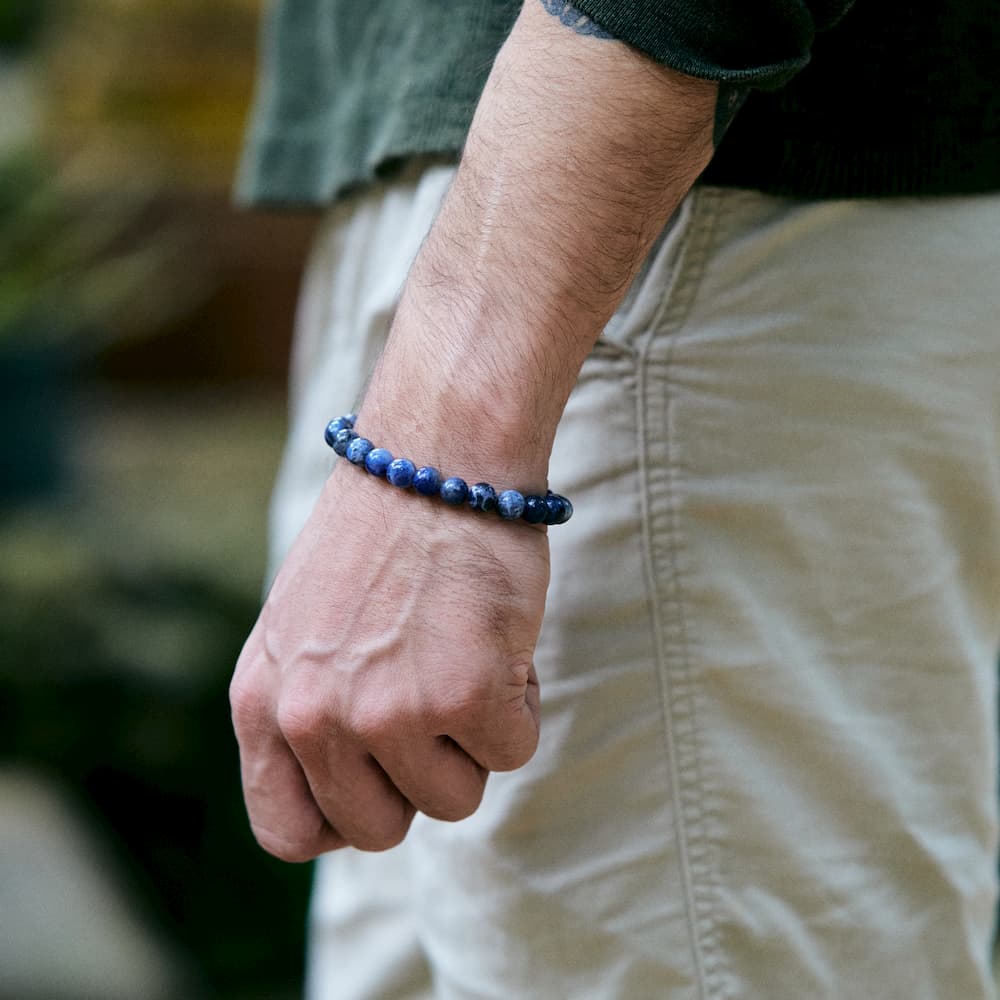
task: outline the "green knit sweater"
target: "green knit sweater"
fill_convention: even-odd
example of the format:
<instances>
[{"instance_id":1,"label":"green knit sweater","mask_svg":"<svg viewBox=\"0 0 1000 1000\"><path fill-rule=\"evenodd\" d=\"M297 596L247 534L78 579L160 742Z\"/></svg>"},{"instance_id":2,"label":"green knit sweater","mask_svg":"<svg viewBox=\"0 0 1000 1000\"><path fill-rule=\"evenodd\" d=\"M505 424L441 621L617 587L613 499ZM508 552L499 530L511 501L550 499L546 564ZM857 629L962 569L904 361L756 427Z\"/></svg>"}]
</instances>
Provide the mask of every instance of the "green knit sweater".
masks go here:
<instances>
[{"instance_id":1,"label":"green knit sweater","mask_svg":"<svg viewBox=\"0 0 1000 1000\"><path fill-rule=\"evenodd\" d=\"M579 0L573 5L617 37L659 61L689 74L754 88L702 178L706 182L811 198L961 193L1000 190L1000 0L856 0L759 0ZM260 79L237 184L237 199L255 204L322 205L417 154L455 154L461 145L494 56L516 18L520 0L272 0L264 21Z\"/></svg>"}]
</instances>

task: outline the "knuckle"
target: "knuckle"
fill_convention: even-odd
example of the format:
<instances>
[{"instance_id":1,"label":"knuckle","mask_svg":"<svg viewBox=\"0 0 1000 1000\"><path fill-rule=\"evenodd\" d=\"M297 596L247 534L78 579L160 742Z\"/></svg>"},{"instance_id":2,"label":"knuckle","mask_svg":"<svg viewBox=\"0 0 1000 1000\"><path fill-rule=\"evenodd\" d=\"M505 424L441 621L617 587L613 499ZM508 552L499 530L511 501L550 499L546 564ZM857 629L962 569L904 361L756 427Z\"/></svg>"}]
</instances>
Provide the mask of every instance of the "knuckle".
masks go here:
<instances>
[{"instance_id":1,"label":"knuckle","mask_svg":"<svg viewBox=\"0 0 1000 1000\"><path fill-rule=\"evenodd\" d=\"M325 726L325 722L320 704L314 697L301 695L295 692L289 692L282 695L277 706L277 721L278 727L288 744L293 747L308 747L318 740Z\"/></svg>"},{"instance_id":2,"label":"knuckle","mask_svg":"<svg viewBox=\"0 0 1000 1000\"><path fill-rule=\"evenodd\" d=\"M234 728L238 734L258 731L264 728L271 716L272 709L270 699L266 693L251 683L244 682L241 678L234 678L229 689L230 704Z\"/></svg>"},{"instance_id":3,"label":"knuckle","mask_svg":"<svg viewBox=\"0 0 1000 1000\"><path fill-rule=\"evenodd\" d=\"M534 671L533 660L533 652L529 649L523 655L519 655L509 660L507 664L507 677L506 682L508 686L519 692L523 692L529 683Z\"/></svg>"},{"instance_id":4,"label":"knuckle","mask_svg":"<svg viewBox=\"0 0 1000 1000\"><path fill-rule=\"evenodd\" d=\"M388 701L381 698L370 698L357 701L352 707L349 722L350 732L364 745L370 747L379 747L395 740L399 733L406 730L407 723L400 711Z\"/></svg>"}]
</instances>

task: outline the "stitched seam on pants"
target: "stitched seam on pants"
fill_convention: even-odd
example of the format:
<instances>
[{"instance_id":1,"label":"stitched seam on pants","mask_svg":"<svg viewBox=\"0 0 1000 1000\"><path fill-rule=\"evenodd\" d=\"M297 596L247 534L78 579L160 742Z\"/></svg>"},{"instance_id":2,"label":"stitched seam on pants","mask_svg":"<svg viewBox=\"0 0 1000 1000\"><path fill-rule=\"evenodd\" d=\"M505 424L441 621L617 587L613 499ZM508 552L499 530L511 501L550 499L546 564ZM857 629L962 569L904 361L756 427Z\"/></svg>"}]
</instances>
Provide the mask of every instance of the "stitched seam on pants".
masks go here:
<instances>
[{"instance_id":1,"label":"stitched seam on pants","mask_svg":"<svg viewBox=\"0 0 1000 1000\"><path fill-rule=\"evenodd\" d=\"M679 566L680 528L678 519L670 399L659 402L649 389L652 346L659 337L667 336L667 357L655 366L668 371L672 362L676 331L681 327L695 299L714 238L716 217L722 200L719 192L700 190L692 193L692 215L680 247L675 275L641 345L637 384L637 429L643 529L643 551L657 656L664 738L671 781L676 840L699 997L721 996L721 952L718 946L719 934L711 903L716 891L713 866L706 861L707 848L700 762L695 740L696 726L691 664ZM652 502L656 469L649 453L650 408L663 405L667 455L662 486L667 505L665 524L658 528ZM661 607L659 580L665 569L668 590ZM665 538L662 554L656 541L658 534ZM661 389L670 382L664 378L656 387ZM687 736L678 731L686 726Z\"/></svg>"}]
</instances>

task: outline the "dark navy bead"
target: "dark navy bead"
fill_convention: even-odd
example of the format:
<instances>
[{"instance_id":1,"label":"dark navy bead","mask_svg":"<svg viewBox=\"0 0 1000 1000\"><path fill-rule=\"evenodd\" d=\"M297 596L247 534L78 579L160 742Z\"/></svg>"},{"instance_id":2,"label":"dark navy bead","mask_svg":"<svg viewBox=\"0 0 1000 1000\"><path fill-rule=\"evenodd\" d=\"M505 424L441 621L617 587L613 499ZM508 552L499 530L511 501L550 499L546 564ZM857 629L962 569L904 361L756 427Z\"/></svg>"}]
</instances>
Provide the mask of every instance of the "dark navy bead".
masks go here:
<instances>
[{"instance_id":1,"label":"dark navy bead","mask_svg":"<svg viewBox=\"0 0 1000 1000\"><path fill-rule=\"evenodd\" d=\"M389 466L393 459L393 455L386 449L377 447L369 451L364 462L366 470L373 475L380 477L384 477Z\"/></svg>"},{"instance_id":2,"label":"dark navy bead","mask_svg":"<svg viewBox=\"0 0 1000 1000\"><path fill-rule=\"evenodd\" d=\"M359 435L352 429L348 428L344 428L337 432L331 444L331 446L336 454L342 457L346 455L347 449L351 441L355 439Z\"/></svg>"},{"instance_id":3,"label":"dark navy bead","mask_svg":"<svg viewBox=\"0 0 1000 1000\"><path fill-rule=\"evenodd\" d=\"M386 472L386 477L390 484L403 489L408 488L412 485L416 471L414 463L408 459L402 458L398 458L391 462Z\"/></svg>"},{"instance_id":4,"label":"dark navy bead","mask_svg":"<svg viewBox=\"0 0 1000 1000\"><path fill-rule=\"evenodd\" d=\"M545 497L537 495L530 495L525 498L525 507L522 517L526 522L533 524L543 523L548 515L548 509Z\"/></svg>"},{"instance_id":5,"label":"dark navy bead","mask_svg":"<svg viewBox=\"0 0 1000 1000\"><path fill-rule=\"evenodd\" d=\"M414 477L413 484L414 489L419 493L425 496L434 496L438 494L441 486L441 476L439 471L433 467L425 466L417 470Z\"/></svg>"},{"instance_id":6,"label":"dark navy bead","mask_svg":"<svg viewBox=\"0 0 1000 1000\"><path fill-rule=\"evenodd\" d=\"M559 524L566 523L573 516L574 510L573 506L569 499L564 496L556 494L563 503L563 512L562 519L558 522Z\"/></svg>"},{"instance_id":7,"label":"dark navy bead","mask_svg":"<svg viewBox=\"0 0 1000 1000\"><path fill-rule=\"evenodd\" d=\"M370 440L362 437L355 437L347 446L346 456L349 461L357 465L364 465L367 456L374 446Z\"/></svg>"},{"instance_id":8,"label":"dark navy bead","mask_svg":"<svg viewBox=\"0 0 1000 1000\"><path fill-rule=\"evenodd\" d=\"M465 481L458 477L449 477L441 484L440 493L442 500L451 505L457 506L463 504L467 500L469 493L469 489Z\"/></svg>"},{"instance_id":9,"label":"dark navy bead","mask_svg":"<svg viewBox=\"0 0 1000 1000\"><path fill-rule=\"evenodd\" d=\"M353 428L357 420L357 413L350 413L340 418L345 421L345 425Z\"/></svg>"},{"instance_id":10,"label":"dark navy bead","mask_svg":"<svg viewBox=\"0 0 1000 1000\"><path fill-rule=\"evenodd\" d=\"M556 525L564 523L568 520L572 513L572 507L568 500L560 495L549 492L545 498L545 502L547 509L547 514L545 520L545 524L550 525Z\"/></svg>"},{"instance_id":11,"label":"dark navy bead","mask_svg":"<svg viewBox=\"0 0 1000 1000\"><path fill-rule=\"evenodd\" d=\"M525 508L525 498L518 490L505 490L498 495L497 502L497 508L498 512L503 519L514 520L520 518L524 512Z\"/></svg>"},{"instance_id":12,"label":"dark navy bead","mask_svg":"<svg viewBox=\"0 0 1000 1000\"><path fill-rule=\"evenodd\" d=\"M497 505L497 495L494 489L489 483L475 483L469 490L468 503L472 509L488 513L494 511Z\"/></svg>"}]
</instances>

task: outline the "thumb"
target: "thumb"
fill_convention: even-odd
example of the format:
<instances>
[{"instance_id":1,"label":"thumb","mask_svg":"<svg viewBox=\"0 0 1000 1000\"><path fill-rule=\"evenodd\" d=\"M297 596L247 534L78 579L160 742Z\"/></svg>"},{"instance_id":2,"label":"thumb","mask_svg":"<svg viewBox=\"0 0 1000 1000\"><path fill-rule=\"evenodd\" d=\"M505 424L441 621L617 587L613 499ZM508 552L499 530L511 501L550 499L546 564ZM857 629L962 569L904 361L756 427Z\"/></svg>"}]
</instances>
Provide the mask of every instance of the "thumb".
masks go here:
<instances>
[{"instance_id":1,"label":"thumb","mask_svg":"<svg viewBox=\"0 0 1000 1000\"><path fill-rule=\"evenodd\" d=\"M490 771L498 772L515 770L528 762L537 748L540 732L540 694L537 673L531 659L510 668L510 674L491 710L477 720L478 725L461 732L448 734L480 765Z\"/></svg>"}]
</instances>

